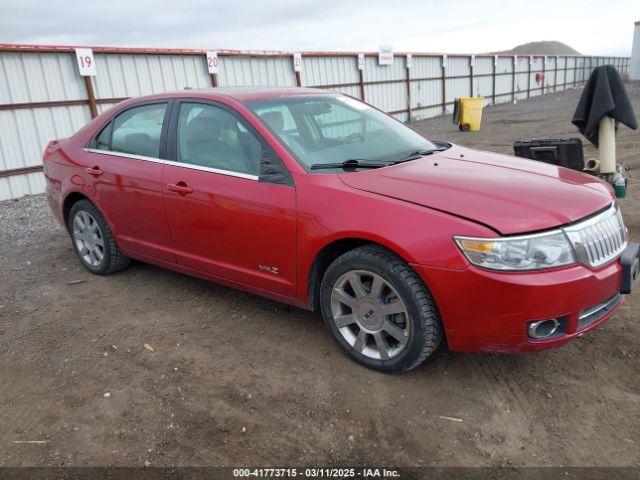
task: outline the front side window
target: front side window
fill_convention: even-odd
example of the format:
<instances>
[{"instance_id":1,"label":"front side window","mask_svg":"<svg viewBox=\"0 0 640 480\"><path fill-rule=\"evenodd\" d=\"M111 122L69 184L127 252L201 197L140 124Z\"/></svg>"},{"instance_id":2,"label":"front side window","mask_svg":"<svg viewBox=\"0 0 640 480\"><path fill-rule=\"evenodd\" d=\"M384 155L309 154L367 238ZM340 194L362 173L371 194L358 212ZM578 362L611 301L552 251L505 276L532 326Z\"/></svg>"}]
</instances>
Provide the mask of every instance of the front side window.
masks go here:
<instances>
[{"instance_id":1,"label":"front side window","mask_svg":"<svg viewBox=\"0 0 640 480\"><path fill-rule=\"evenodd\" d=\"M257 100L246 102L247 106L269 127L300 161L307 166L344 162L348 160L390 162L396 161L414 152L437 149L436 145L410 128L381 112L353 98L340 95L325 95L303 96L296 96Z\"/></svg>"},{"instance_id":2,"label":"front side window","mask_svg":"<svg viewBox=\"0 0 640 480\"><path fill-rule=\"evenodd\" d=\"M179 162L226 171L254 175L258 175L262 149L262 145L252 132L243 125L237 117L223 109L212 105L193 103L183 103L180 108L177 137L177 158Z\"/></svg>"},{"instance_id":3,"label":"front side window","mask_svg":"<svg viewBox=\"0 0 640 480\"><path fill-rule=\"evenodd\" d=\"M101 132L96 139L96 147L101 150L117 152L156 158L160 157L160 140L167 107L167 103L161 103L130 108L120 114L106 127Z\"/></svg>"}]
</instances>

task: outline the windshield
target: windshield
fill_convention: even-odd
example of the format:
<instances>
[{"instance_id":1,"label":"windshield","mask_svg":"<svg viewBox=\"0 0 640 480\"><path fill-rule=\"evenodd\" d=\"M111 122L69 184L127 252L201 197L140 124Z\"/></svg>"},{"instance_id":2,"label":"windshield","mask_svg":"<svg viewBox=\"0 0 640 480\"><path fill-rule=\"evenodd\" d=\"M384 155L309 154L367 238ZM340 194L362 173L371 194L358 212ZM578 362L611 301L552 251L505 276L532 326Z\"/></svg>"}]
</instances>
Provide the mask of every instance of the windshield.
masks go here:
<instances>
[{"instance_id":1,"label":"windshield","mask_svg":"<svg viewBox=\"0 0 640 480\"><path fill-rule=\"evenodd\" d=\"M393 162L419 151L430 151L438 148L434 144L416 132L382 112L350 97L327 95L309 96L305 95L250 101L245 104L254 112L303 164L309 167L352 160L376 162Z\"/></svg>"}]
</instances>

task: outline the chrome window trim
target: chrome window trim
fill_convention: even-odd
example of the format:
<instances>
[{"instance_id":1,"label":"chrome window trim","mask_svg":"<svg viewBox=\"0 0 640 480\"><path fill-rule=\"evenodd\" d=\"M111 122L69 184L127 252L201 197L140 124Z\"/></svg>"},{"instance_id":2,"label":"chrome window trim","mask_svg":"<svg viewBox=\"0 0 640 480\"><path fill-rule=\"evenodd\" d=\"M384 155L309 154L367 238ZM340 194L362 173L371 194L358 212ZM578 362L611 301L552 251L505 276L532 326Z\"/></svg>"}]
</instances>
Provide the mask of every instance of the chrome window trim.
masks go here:
<instances>
[{"instance_id":1,"label":"chrome window trim","mask_svg":"<svg viewBox=\"0 0 640 480\"><path fill-rule=\"evenodd\" d=\"M102 150L90 148L84 148L83 150L86 152L106 155L122 157L123 158L129 158L139 160L148 161L156 163L164 163L164 161L158 158L139 155L126 153L122 152Z\"/></svg>"},{"instance_id":2,"label":"chrome window trim","mask_svg":"<svg viewBox=\"0 0 640 480\"><path fill-rule=\"evenodd\" d=\"M208 167L183 163L151 157L120 152L111 151L88 148L84 148L83 150L90 153L115 156L119 157L152 162L157 163L206 172L251 180L258 181L260 176Z\"/></svg>"},{"instance_id":3,"label":"chrome window trim","mask_svg":"<svg viewBox=\"0 0 640 480\"><path fill-rule=\"evenodd\" d=\"M259 176L255 175L242 173L202 166L185 163L177 162L169 160L160 160L165 164L173 166L185 168L219 174L241 178L252 180L259 180Z\"/></svg>"}]
</instances>

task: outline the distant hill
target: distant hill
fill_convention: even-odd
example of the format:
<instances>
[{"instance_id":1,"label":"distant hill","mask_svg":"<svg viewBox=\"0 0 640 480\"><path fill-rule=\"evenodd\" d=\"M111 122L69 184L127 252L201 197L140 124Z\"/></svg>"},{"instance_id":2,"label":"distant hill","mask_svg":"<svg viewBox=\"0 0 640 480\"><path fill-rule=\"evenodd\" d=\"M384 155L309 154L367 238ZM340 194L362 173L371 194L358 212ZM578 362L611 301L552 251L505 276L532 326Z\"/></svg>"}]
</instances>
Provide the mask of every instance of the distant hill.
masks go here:
<instances>
[{"instance_id":1,"label":"distant hill","mask_svg":"<svg viewBox=\"0 0 640 480\"><path fill-rule=\"evenodd\" d=\"M519 45L510 50L495 53L519 55L532 55L536 54L549 55L582 55L582 54L564 43L556 41L539 41L537 42L531 42Z\"/></svg>"}]
</instances>

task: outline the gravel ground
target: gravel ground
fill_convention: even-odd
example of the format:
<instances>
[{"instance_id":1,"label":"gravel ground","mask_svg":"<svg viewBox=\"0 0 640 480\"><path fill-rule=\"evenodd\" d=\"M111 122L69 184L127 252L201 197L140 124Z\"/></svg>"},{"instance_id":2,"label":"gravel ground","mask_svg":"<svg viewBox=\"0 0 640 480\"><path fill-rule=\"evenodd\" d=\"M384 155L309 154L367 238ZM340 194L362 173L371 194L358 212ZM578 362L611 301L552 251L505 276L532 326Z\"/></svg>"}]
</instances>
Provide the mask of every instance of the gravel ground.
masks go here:
<instances>
[{"instance_id":1,"label":"gravel ground","mask_svg":"<svg viewBox=\"0 0 640 480\"><path fill-rule=\"evenodd\" d=\"M110 277L91 276L75 259L66 233L54 222L43 195L0 203L0 412L0 466L40 465L69 466L128 465L234 466L243 465L292 465L509 466L640 466L640 324L640 293L635 293L609 322L560 350L529 355L459 354L442 350L416 370L400 376L383 375L359 366L342 355L324 330L320 316L211 283L140 263ZM509 154L514 139L576 135L569 121L581 91L571 91L487 109L481 133L459 133L446 116L415 124L433 137ZM633 238L640 239L640 185L634 176L629 196L620 203ZM640 167L639 134L620 129L619 153L636 174ZM630 86L633 99L640 112L640 87Z\"/></svg>"}]
</instances>

